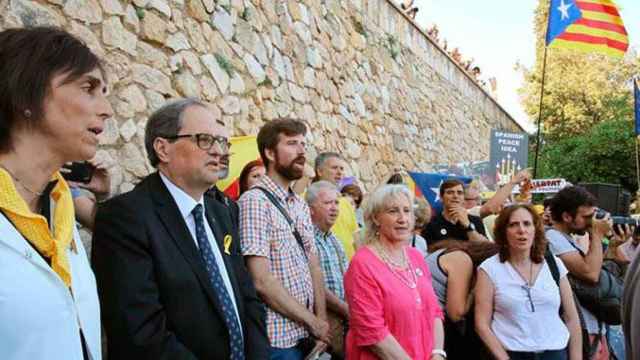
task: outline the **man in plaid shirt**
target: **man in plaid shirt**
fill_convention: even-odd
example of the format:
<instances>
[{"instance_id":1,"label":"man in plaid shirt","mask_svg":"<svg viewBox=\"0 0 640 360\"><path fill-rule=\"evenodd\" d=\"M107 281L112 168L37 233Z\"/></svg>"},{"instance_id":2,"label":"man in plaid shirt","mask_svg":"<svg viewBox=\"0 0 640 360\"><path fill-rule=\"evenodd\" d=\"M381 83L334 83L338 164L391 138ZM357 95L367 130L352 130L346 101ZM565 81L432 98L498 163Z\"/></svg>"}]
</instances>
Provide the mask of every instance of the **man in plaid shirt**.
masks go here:
<instances>
[{"instance_id":1,"label":"man in plaid shirt","mask_svg":"<svg viewBox=\"0 0 640 360\"><path fill-rule=\"evenodd\" d=\"M267 172L256 186L268 191L287 213L292 224L271 201L263 191L255 188L245 193L239 200L240 212L239 228L242 251L259 295L267 305L267 329L271 347L270 360L300 360L304 358L305 351L302 340L307 339L310 335L317 339L316 345L325 346L330 341L327 326L323 277L314 241L312 225L308 206L291 188L291 183L302 177L305 161L306 146L305 141L306 127L301 121L290 119L277 119L269 122L262 127L257 137L258 148ZM293 232L294 228L300 235L298 240Z\"/></svg>"},{"instance_id":2,"label":"man in plaid shirt","mask_svg":"<svg viewBox=\"0 0 640 360\"><path fill-rule=\"evenodd\" d=\"M331 336L331 349L332 359L344 359L344 344L345 326L349 316L348 307L345 301L343 278L348 266L348 261L341 243L331 229L339 215L339 193L337 188L333 183L322 180L310 185L306 193L306 199L310 209L312 221L314 225L315 243L319 256L325 280L325 292Z\"/></svg>"}]
</instances>

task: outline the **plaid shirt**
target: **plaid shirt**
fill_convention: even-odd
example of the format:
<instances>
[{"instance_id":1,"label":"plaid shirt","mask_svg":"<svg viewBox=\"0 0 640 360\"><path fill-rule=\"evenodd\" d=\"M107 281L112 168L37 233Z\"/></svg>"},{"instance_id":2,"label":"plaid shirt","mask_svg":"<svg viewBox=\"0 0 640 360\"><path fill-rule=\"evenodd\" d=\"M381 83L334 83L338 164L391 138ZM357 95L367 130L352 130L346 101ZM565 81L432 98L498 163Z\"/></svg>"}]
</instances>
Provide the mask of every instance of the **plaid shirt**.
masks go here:
<instances>
[{"instance_id":1,"label":"plaid shirt","mask_svg":"<svg viewBox=\"0 0 640 360\"><path fill-rule=\"evenodd\" d=\"M281 213L260 190L247 191L239 200L240 214L239 229L243 256L259 256L269 258L269 271L298 302L313 312L314 296L312 280L308 261L293 234L289 224ZM287 211L302 237L303 243L307 254L316 254L313 236L313 229L307 204L291 190L286 191L267 176L263 176L257 185L271 192ZM271 346L279 348L287 348L295 346L299 340L309 335L304 326L267 307L267 330Z\"/></svg>"},{"instance_id":2,"label":"plaid shirt","mask_svg":"<svg viewBox=\"0 0 640 360\"><path fill-rule=\"evenodd\" d=\"M348 261L344 250L340 242L332 232L324 232L314 226L315 243L319 256L324 276L325 286L336 296L343 301L345 301L344 294L344 285L343 278L348 266Z\"/></svg>"}]
</instances>

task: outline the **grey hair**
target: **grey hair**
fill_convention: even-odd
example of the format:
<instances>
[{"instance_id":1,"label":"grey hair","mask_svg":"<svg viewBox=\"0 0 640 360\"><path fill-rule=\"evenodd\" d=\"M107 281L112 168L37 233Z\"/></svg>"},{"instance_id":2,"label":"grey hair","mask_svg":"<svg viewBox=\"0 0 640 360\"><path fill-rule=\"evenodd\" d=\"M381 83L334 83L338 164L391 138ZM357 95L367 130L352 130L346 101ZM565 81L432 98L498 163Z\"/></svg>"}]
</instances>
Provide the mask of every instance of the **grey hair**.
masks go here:
<instances>
[{"instance_id":1,"label":"grey hair","mask_svg":"<svg viewBox=\"0 0 640 360\"><path fill-rule=\"evenodd\" d=\"M386 209L386 208L391 200L404 196L409 201L412 218L414 215L414 210L413 206L414 200L414 196L406 185L398 184L386 184L379 187L373 191L366 200L363 207L363 214L365 226L365 231L364 236L361 242L364 245L372 244L378 241L378 225L376 225L374 220L377 215Z\"/></svg>"},{"instance_id":2,"label":"grey hair","mask_svg":"<svg viewBox=\"0 0 640 360\"><path fill-rule=\"evenodd\" d=\"M326 161L332 158L337 158L343 160L345 159L339 154L335 152L322 152L316 157L314 165L316 171L323 166Z\"/></svg>"},{"instance_id":3,"label":"grey hair","mask_svg":"<svg viewBox=\"0 0 640 360\"><path fill-rule=\"evenodd\" d=\"M148 119L145 130L145 137L144 141L147 154L150 164L156 168L160 161L156 153L153 145L155 140L160 137L174 136L178 134L181 129L183 120L183 115L187 108L194 106L208 107L205 103L195 98L184 98L173 101L167 103L155 111Z\"/></svg>"},{"instance_id":4,"label":"grey hair","mask_svg":"<svg viewBox=\"0 0 640 360\"><path fill-rule=\"evenodd\" d=\"M319 195L323 191L328 190L332 190L339 194L337 186L328 181L322 180L311 184L307 189L305 197L306 200L309 205L313 204L317 199Z\"/></svg>"}]
</instances>

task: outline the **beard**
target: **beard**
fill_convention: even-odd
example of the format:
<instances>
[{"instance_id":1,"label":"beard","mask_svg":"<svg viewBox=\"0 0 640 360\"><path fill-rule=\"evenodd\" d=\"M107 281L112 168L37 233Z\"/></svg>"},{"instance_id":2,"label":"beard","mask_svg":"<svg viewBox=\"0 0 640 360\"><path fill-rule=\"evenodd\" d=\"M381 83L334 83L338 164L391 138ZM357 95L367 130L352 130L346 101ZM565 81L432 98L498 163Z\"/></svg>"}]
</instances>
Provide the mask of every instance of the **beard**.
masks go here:
<instances>
[{"instance_id":1,"label":"beard","mask_svg":"<svg viewBox=\"0 0 640 360\"><path fill-rule=\"evenodd\" d=\"M299 156L286 165L282 164L279 160L276 152L275 171L286 179L290 181L297 180L303 177L304 165L306 161L305 157L303 155ZM301 164L302 166L300 169L296 168L295 164Z\"/></svg>"},{"instance_id":2,"label":"beard","mask_svg":"<svg viewBox=\"0 0 640 360\"><path fill-rule=\"evenodd\" d=\"M584 236L587 233L588 227L586 226L582 228L579 228L571 224L570 229L570 233L580 236Z\"/></svg>"}]
</instances>

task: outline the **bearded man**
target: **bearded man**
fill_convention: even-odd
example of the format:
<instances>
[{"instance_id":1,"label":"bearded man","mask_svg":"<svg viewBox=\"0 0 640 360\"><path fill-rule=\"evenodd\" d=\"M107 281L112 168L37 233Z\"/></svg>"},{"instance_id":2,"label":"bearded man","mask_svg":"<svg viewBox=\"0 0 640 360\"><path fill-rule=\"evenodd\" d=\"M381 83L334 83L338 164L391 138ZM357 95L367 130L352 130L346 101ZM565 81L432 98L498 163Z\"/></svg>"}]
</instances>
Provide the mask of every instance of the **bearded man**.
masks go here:
<instances>
[{"instance_id":1,"label":"bearded man","mask_svg":"<svg viewBox=\"0 0 640 360\"><path fill-rule=\"evenodd\" d=\"M302 360L309 350L309 341L304 341L312 336L317 339L315 345L320 348L325 347L329 340L329 329L325 306L324 281L314 239L314 230L308 205L291 188L292 182L302 177L306 159L305 124L295 119L277 119L266 123L260 130L257 137L258 148L267 173L251 190L244 193L239 200L240 212L240 237L242 252L258 293L267 306L267 330L270 343L270 360L287 359Z\"/></svg>"}]
</instances>

